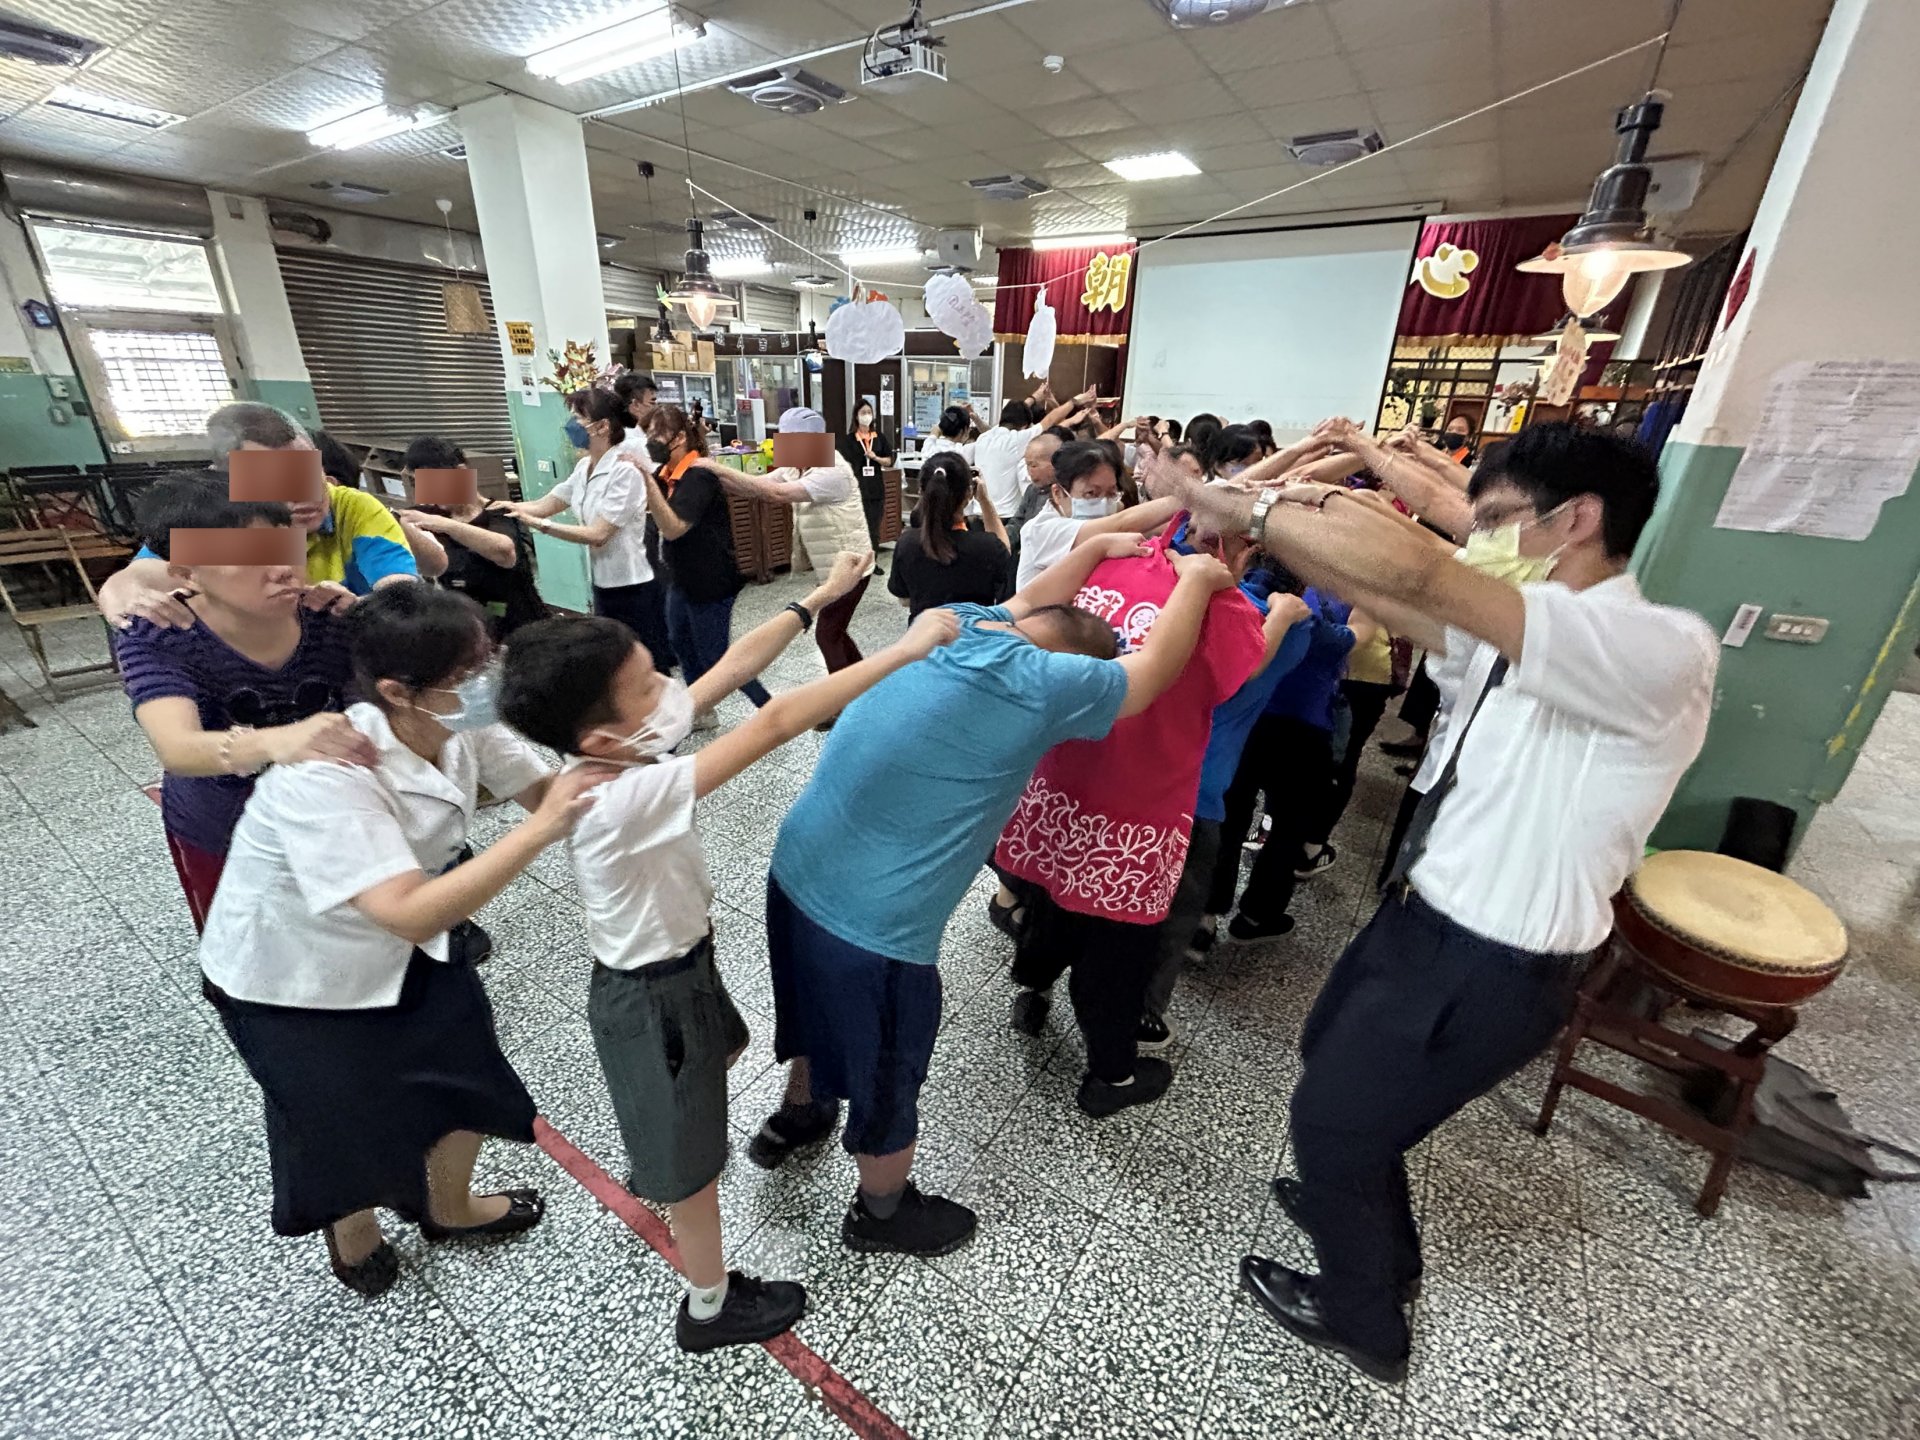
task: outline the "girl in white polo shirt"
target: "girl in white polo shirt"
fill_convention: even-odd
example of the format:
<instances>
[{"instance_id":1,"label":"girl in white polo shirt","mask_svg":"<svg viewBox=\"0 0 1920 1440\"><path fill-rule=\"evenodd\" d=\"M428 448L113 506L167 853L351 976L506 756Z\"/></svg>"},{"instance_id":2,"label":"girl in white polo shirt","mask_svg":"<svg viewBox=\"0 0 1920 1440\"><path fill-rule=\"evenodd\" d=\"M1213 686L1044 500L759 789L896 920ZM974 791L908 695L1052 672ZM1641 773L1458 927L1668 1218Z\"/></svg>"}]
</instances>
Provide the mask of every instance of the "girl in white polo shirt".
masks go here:
<instances>
[{"instance_id":1,"label":"girl in white polo shirt","mask_svg":"<svg viewBox=\"0 0 1920 1440\"><path fill-rule=\"evenodd\" d=\"M283 1236L325 1230L333 1274L358 1293L377 1296L397 1277L397 1260L374 1215L383 1206L418 1224L426 1239L514 1233L538 1223L544 1204L530 1188L476 1197L469 1187L483 1135L531 1142L535 1105L498 1046L490 1004L473 970L449 953L447 932L498 894L591 803L579 796L607 773L553 776L537 752L493 721L491 653L484 613L463 595L426 586L401 586L371 596L348 620L356 685L372 702L352 705L347 716L379 752L373 768L312 762L273 768L261 778L237 827L199 951L207 990L237 1051L264 1092L274 1187L272 1227ZM481 787L515 798L531 814L488 849L456 868Z\"/></svg>"}]
</instances>

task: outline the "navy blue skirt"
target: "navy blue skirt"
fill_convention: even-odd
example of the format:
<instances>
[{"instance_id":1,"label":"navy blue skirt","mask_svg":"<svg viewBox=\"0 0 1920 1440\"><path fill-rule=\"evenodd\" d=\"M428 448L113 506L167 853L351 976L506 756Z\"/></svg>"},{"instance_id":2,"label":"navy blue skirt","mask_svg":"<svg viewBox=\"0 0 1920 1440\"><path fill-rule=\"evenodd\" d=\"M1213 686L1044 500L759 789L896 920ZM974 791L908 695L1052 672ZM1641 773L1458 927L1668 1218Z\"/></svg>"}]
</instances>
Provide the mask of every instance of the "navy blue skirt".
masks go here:
<instances>
[{"instance_id":1,"label":"navy blue skirt","mask_svg":"<svg viewBox=\"0 0 1920 1440\"><path fill-rule=\"evenodd\" d=\"M396 1005L374 1009L328 1010L276 1006L239 1000L208 988L234 1047L263 1091L274 1189L272 1226L279 1235L307 1234L359 1211L387 1207L413 1222L427 1215L426 1151L449 1133L463 1130L531 1144L536 1110L526 1087L500 1050L491 1005L476 972L467 964L438 962L415 949Z\"/></svg>"}]
</instances>

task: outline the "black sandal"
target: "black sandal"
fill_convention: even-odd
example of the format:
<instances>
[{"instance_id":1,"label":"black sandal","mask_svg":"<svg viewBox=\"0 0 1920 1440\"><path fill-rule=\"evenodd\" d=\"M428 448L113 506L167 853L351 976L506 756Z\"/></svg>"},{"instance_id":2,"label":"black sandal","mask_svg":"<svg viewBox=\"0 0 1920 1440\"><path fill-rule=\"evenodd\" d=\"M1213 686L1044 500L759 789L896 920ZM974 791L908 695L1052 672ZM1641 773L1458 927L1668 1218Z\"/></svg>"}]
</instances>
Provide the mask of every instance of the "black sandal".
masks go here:
<instances>
[{"instance_id":1,"label":"black sandal","mask_svg":"<svg viewBox=\"0 0 1920 1440\"><path fill-rule=\"evenodd\" d=\"M539 1223L544 1215L544 1200L535 1189L514 1189L502 1193L510 1201L506 1213L493 1221L474 1226L452 1227L439 1225L429 1217L423 1217L418 1224L422 1236L429 1241L511 1235L531 1228Z\"/></svg>"},{"instance_id":2,"label":"black sandal","mask_svg":"<svg viewBox=\"0 0 1920 1440\"><path fill-rule=\"evenodd\" d=\"M356 1263L349 1265L342 1261L331 1225L323 1228L332 1273L346 1287L367 1298L377 1297L390 1288L398 1278L399 1267L397 1254L390 1243L383 1239L375 1249Z\"/></svg>"},{"instance_id":3,"label":"black sandal","mask_svg":"<svg viewBox=\"0 0 1920 1440\"><path fill-rule=\"evenodd\" d=\"M988 911L990 922L998 929L1017 943L1020 939L1020 932L1024 925L1025 907L1017 901L1010 905L1003 906L996 896L989 898Z\"/></svg>"}]
</instances>

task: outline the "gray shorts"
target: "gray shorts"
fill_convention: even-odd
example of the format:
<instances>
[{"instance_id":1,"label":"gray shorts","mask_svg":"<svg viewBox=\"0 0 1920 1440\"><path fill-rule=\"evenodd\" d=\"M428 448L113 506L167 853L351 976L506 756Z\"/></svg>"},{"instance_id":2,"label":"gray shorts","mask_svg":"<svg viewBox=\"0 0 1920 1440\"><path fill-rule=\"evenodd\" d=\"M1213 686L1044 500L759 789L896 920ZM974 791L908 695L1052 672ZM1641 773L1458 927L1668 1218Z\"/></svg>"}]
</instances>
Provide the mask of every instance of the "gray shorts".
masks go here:
<instances>
[{"instance_id":1,"label":"gray shorts","mask_svg":"<svg viewBox=\"0 0 1920 1440\"><path fill-rule=\"evenodd\" d=\"M728 1158L727 1075L729 1058L748 1042L748 1030L715 968L710 937L683 956L629 971L595 964L591 977L588 1016L595 1046L629 1158L631 1188L655 1203L673 1204L688 1199L718 1177Z\"/></svg>"}]
</instances>

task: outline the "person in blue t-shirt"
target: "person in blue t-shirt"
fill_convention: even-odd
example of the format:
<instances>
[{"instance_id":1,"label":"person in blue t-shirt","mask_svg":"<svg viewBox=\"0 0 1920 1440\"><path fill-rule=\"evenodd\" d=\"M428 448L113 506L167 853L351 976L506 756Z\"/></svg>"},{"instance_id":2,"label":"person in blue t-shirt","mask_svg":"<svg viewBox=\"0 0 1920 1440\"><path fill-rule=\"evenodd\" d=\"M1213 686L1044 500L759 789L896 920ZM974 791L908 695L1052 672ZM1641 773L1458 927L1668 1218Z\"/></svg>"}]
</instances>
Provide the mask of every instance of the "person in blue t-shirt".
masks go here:
<instances>
[{"instance_id":1,"label":"person in blue t-shirt","mask_svg":"<svg viewBox=\"0 0 1920 1440\"><path fill-rule=\"evenodd\" d=\"M1057 742L1104 737L1119 718L1144 711L1179 676L1197 641L1209 598L1233 582L1226 568L1208 555L1180 557L1178 583L1144 646L1121 659L1110 627L1070 603L1102 561L1142 553L1137 535L1113 535L1076 547L1002 607L955 606L962 630L954 644L875 687L841 714L809 783L782 823L771 864L766 920L775 994L776 1058L793 1063L785 1100L753 1139L748 1156L767 1169L833 1132L842 1098L850 1103L843 1145L856 1159L860 1185L842 1225L843 1242L860 1253L945 1254L968 1242L977 1224L973 1211L948 1199L923 1195L908 1181L918 1133L918 1102L940 1017L939 946L946 924L1008 821L1040 757Z\"/></svg>"},{"instance_id":2,"label":"person in blue t-shirt","mask_svg":"<svg viewBox=\"0 0 1920 1440\"><path fill-rule=\"evenodd\" d=\"M1311 613L1305 654L1274 691L1247 742L1225 800L1225 813L1207 913L1214 921L1233 907L1242 846L1250 827L1256 799L1264 792L1273 830L1256 859L1227 932L1235 940L1263 939L1288 933L1295 923L1288 911L1296 881L1310 871L1305 850L1333 779L1334 700L1356 637L1347 623L1351 607L1330 595L1308 588L1303 597Z\"/></svg>"},{"instance_id":3,"label":"person in blue t-shirt","mask_svg":"<svg viewBox=\"0 0 1920 1440\"><path fill-rule=\"evenodd\" d=\"M1201 773L1188 852L1173 903L1162 925L1160 956L1147 986L1145 1010L1135 1042L1142 1053L1156 1054L1166 1049L1174 1039L1167 1015L1181 968L1187 957L1199 958L1211 945L1214 931L1207 912L1220 845L1221 825L1226 815L1226 794L1251 731L1276 690L1306 655L1312 635L1311 612L1304 600L1287 592L1273 593L1265 574L1257 573L1240 587L1266 616L1267 662L1238 691L1214 710ZM1242 571L1253 557L1253 546L1235 536L1222 540L1231 570ZM1184 536L1177 536L1175 546L1186 549Z\"/></svg>"}]
</instances>

